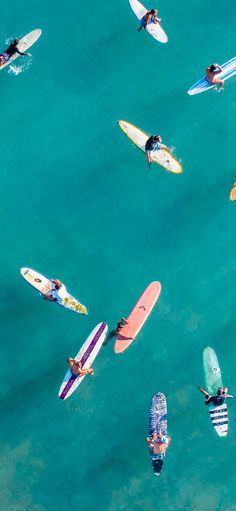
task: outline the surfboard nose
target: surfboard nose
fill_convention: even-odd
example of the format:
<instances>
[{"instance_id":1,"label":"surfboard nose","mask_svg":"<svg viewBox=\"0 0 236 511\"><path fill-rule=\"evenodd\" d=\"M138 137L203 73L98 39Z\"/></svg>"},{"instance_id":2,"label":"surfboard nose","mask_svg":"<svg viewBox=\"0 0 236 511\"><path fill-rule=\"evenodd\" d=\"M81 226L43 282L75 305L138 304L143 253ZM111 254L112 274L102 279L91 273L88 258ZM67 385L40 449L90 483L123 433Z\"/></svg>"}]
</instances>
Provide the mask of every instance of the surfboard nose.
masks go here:
<instances>
[{"instance_id":1,"label":"surfboard nose","mask_svg":"<svg viewBox=\"0 0 236 511\"><path fill-rule=\"evenodd\" d=\"M20 268L20 271L21 275L25 275L28 271L28 268L27 267L24 267Z\"/></svg>"}]
</instances>

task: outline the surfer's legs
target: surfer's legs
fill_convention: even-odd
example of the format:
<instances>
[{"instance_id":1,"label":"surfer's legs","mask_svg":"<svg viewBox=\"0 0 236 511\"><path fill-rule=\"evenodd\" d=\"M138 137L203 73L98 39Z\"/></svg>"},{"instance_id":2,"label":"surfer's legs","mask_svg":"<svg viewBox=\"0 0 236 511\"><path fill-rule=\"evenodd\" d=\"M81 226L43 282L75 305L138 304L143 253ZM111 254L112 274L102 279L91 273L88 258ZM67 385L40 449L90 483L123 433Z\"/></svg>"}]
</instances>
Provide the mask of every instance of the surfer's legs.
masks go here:
<instances>
[{"instance_id":1,"label":"surfer's legs","mask_svg":"<svg viewBox=\"0 0 236 511\"><path fill-rule=\"evenodd\" d=\"M138 30L138 32L142 31L142 29L145 29L147 25L147 23L145 19L143 17L140 21L140 26Z\"/></svg>"},{"instance_id":2,"label":"surfer's legs","mask_svg":"<svg viewBox=\"0 0 236 511\"><path fill-rule=\"evenodd\" d=\"M209 393L207 392L202 388L198 386L199 391L204 395L207 400L209 397Z\"/></svg>"},{"instance_id":3,"label":"surfer's legs","mask_svg":"<svg viewBox=\"0 0 236 511\"><path fill-rule=\"evenodd\" d=\"M218 85L219 85L219 89L222 90L224 89L224 82L223 80L214 78L213 82L211 83Z\"/></svg>"}]
</instances>

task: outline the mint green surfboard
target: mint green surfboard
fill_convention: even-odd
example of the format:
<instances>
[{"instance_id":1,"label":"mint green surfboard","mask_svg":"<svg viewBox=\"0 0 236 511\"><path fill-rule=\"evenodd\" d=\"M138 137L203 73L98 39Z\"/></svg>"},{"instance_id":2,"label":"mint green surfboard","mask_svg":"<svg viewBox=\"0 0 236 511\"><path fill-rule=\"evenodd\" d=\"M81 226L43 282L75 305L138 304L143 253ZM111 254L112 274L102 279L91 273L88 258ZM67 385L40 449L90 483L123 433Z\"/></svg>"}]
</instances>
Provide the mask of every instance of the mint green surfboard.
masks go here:
<instances>
[{"instance_id":1,"label":"mint green surfboard","mask_svg":"<svg viewBox=\"0 0 236 511\"><path fill-rule=\"evenodd\" d=\"M223 386L220 367L217 356L214 350L210 347L206 347L203 352L203 364L205 379L205 386L207 391L211 395L216 395L218 388ZM213 426L215 430L220 437L226 436L228 432L228 412L226 403L216 406L211 403L208 405L208 409Z\"/></svg>"},{"instance_id":2,"label":"mint green surfboard","mask_svg":"<svg viewBox=\"0 0 236 511\"><path fill-rule=\"evenodd\" d=\"M211 394L216 394L218 388L223 386L222 381L221 372L217 356L214 350L210 347L206 347L203 352L203 363L205 379L206 390Z\"/></svg>"}]
</instances>

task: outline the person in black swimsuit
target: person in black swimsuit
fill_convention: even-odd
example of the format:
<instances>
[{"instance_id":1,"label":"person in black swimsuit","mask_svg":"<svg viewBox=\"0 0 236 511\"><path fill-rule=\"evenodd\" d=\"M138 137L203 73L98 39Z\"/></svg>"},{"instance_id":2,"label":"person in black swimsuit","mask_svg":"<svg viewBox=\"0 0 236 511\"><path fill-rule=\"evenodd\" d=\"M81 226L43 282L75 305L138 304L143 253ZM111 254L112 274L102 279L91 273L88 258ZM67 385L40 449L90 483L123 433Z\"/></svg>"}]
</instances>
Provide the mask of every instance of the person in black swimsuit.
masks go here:
<instances>
[{"instance_id":1,"label":"person in black swimsuit","mask_svg":"<svg viewBox=\"0 0 236 511\"><path fill-rule=\"evenodd\" d=\"M146 142L145 147L145 151L148 163L150 164L152 162L152 158L151 157L150 152L154 150L159 150L163 149L164 150L168 150L167 146L163 144L162 145L162 140L160 135L153 135L155 136L150 136Z\"/></svg>"},{"instance_id":2,"label":"person in black swimsuit","mask_svg":"<svg viewBox=\"0 0 236 511\"><path fill-rule=\"evenodd\" d=\"M106 346L110 341L113 337L117 336L122 328L127 324L128 324L127 320L123 317L118 321L117 326L117 328L116 329L111 331L108 335L107 339L104 341L103 346Z\"/></svg>"},{"instance_id":3,"label":"person in black swimsuit","mask_svg":"<svg viewBox=\"0 0 236 511\"><path fill-rule=\"evenodd\" d=\"M226 388L219 387L215 396L210 394L202 388L200 387L198 387L199 391L205 396L205 405L209 405L211 403L215 406L217 406L222 405L227 398L233 398L233 396L228 394L227 393L228 389L225 387Z\"/></svg>"},{"instance_id":4,"label":"person in black swimsuit","mask_svg":"<svg viewBox=\"0 0 236 511\"><path fill-rule=\"evenodd\" d=\"M5 51L0 56L0 67L2 66L16 53L20 55L31 56L31 54L22 52L17 48L17 46L19 43L19 39L16 38Z\"/></svg>"}]
</instances>

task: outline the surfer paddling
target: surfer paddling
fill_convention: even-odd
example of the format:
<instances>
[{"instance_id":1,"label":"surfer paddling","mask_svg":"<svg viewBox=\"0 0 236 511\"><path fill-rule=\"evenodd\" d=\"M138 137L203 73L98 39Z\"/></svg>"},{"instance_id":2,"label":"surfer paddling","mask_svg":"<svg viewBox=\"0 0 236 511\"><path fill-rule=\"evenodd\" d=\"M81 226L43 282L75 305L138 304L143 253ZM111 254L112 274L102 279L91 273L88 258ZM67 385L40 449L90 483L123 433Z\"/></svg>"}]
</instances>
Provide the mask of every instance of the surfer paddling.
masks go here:
<instances>
[{"instance_id":1,"label":"surfer paddling","mask_svg":"<svg viewBox=\"0 0 236 511\"><path fill-rule=\"evenodd\" d=\"M146 29L146 28L149 23L153 23L156 24L160 22L161 20L162 19L157 17L158 11L155 9L151 9L150 11L146 11L148 12L141 18L140 23L140 28L139 26L138 31L139 33L142 29Z\"/></svg>"},{"instance_id":2,"label":"surfer paddling","mask_svg":"<svg viewBox=\"0 0 236 511\"><path fill-rule=\"evenodd\" d=\"M168 150L168 149L166 145L162 144L162 139L160 135L153 135L155 136L150 136L146 142L145 147L145 151L148 163L150 164L152 162L152 158L151 157L150 152L156 150Z\"/></svg>"},{"instance_id":3,"label":"surfer paddling","mask_svg":"<svg viewBox=\"0 0 236 511\"><path fill-rule=\"evenodd\" d=\"M10 45L0 56L0 67L4 65L11 57L17 53L18 55L25 56L31 56L31 54L22 52L18 49L19 39L15 38L13 42Z\"/></svg>"},{"instance_id":4,"label":"surfer paddling","mask_svg":"<svg viewBox=\"0 0 236 511\"><path fill-rule=\"evenodd\" d=\"M69 367L72 374L76 376L85 376L90 374L94 374L94 372L93 368L83 369L82 368L82 363L79 361L77 361L71 357L68 360Z\"/></svg>"},{"instance_id":5,"label":"surfer paddling","mask_svg":"<svg viewBox=\"0 0 236 511\"><path fill-rule=\"evenodd\" d=\"M228 390L225 386L224 388L220 387L219 387L215 396L210 394L202 388L200 387L198 387L199 391L205 396L205 405L209 405L211 402L214 406L218 406L223 404L225 400L226 399L233 398L233 396L227 393L229 391Z\"/></svg>"},{"instance_id":6,"label":"surfer paddling","mask_svg":"<svg viewBox=\"0 0 236 511\"><path fill-rule=\"evenodd\" d=\"M165 454L165 452L168 447L171 440L170 437L160 432L152 434L152 437L147 437L146 439L149 446L150 450L152 450L153 454Z\"/></svg>"},{"instance_id":7,"label":"surfer paddling","mask_svg":"<svg viewBox=\"0 0 236 511\"><path fill-rule=\"evenodd\" d=\"M218 78L217 77L216 75L223 71L223 70L219 64L212 64L211 66L206 69L206 77L209 83L212 84L220 85L220 89L223 90L224 86L224 81Z\"/></svg>"}]
</instances>

